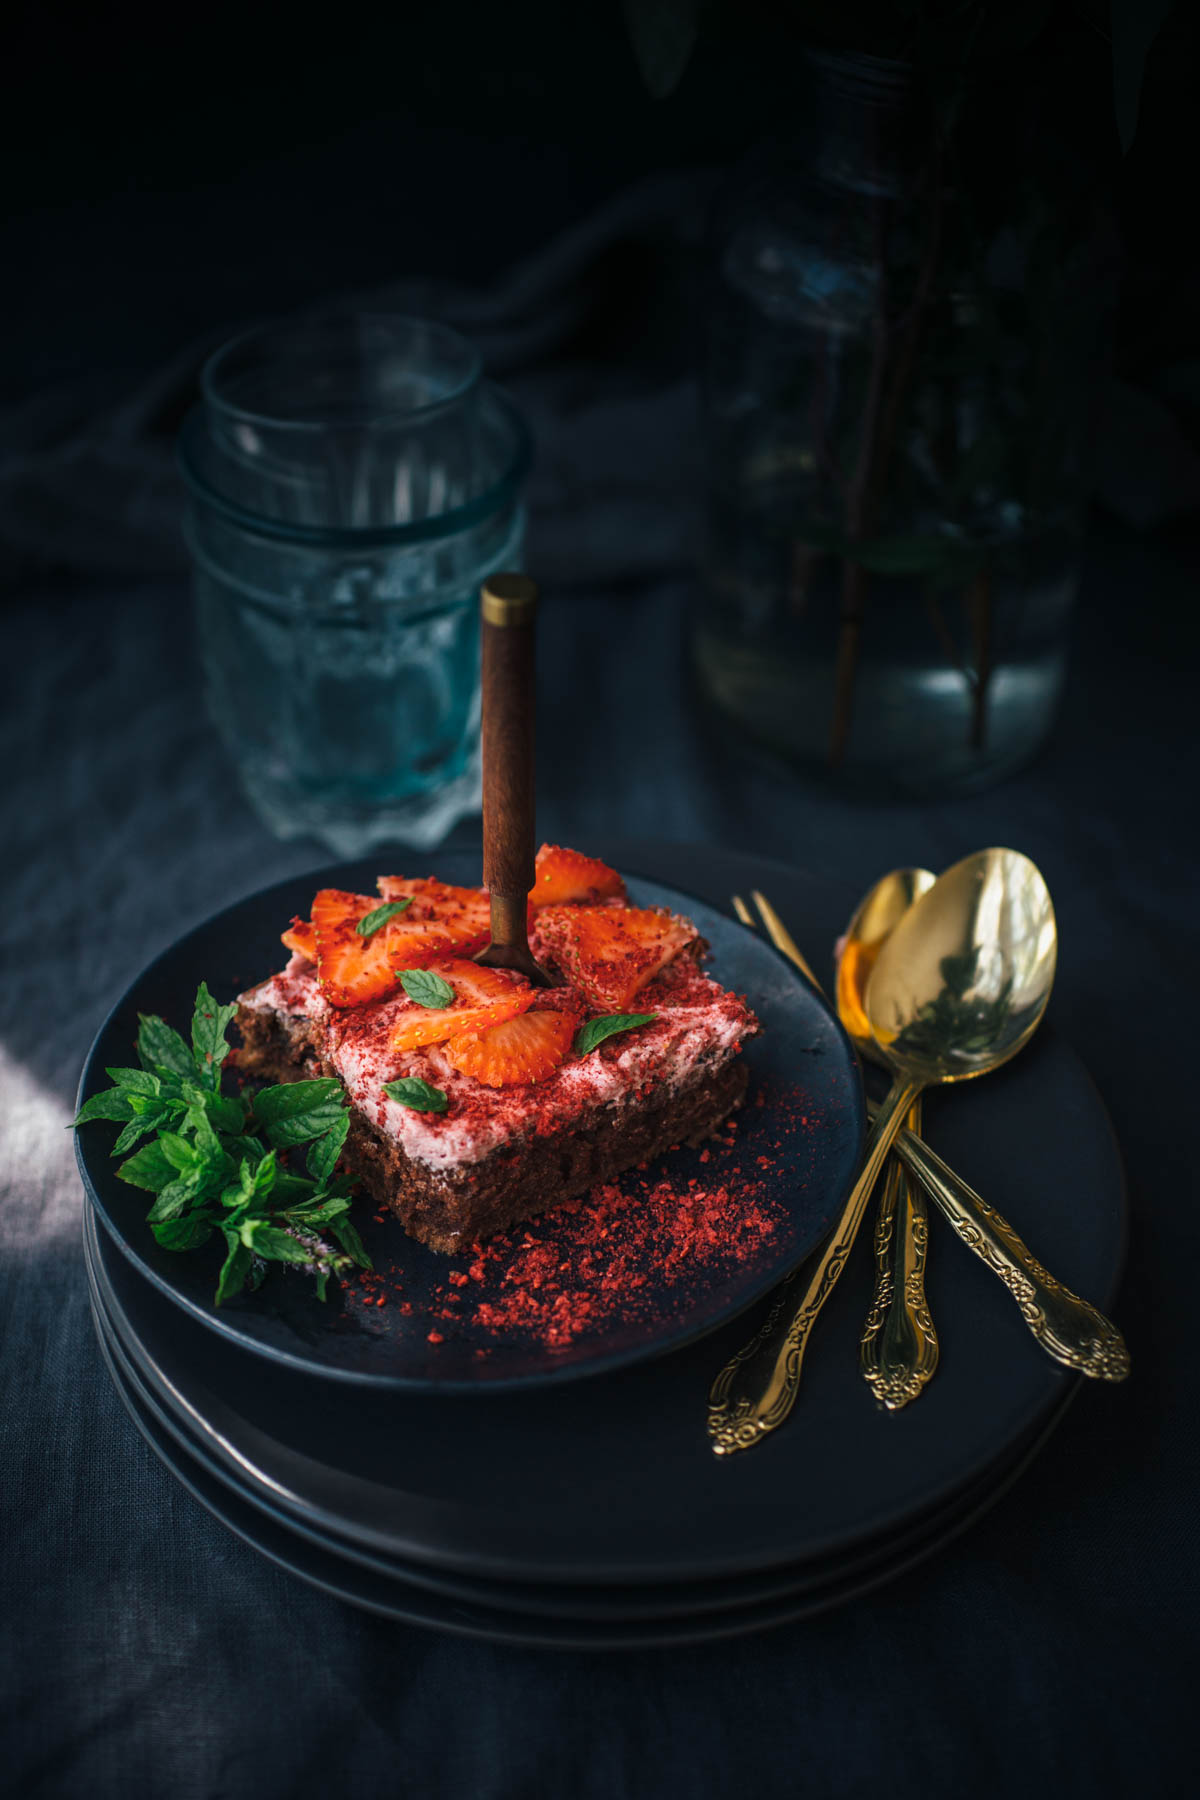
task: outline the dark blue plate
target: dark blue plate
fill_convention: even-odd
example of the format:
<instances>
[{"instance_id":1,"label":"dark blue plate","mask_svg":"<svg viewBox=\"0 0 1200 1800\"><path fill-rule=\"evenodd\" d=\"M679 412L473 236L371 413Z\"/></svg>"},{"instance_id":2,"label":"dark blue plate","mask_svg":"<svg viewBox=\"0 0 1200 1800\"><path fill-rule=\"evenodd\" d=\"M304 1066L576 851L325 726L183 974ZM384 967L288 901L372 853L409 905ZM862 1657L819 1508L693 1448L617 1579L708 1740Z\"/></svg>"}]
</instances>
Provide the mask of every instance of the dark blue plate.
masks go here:
<instances>
[{"instance_id":1,"label":"dark blue plate","mask_svg":"<svg viewBox=\"0 0 1200 1800\"><path fill-rule=\"evenodd\" d=\"M374 1567L317 1538L286 1527L218 1473L155 1402L100 1309L93 1312L102 1356L132 1421L163 1464L218 1521L274 1564L334 1597L389 1619L487 1641L564 1650L618 1650L689 1645L723 1640L805 1619L843 1604L899 1576L942 1549L989 1510L1031 1462L1056 1422L1053 1418L1003 1466L971 1486L955 1504L862 1555L831 1564L816 1575L788 1569L754 1585L757 1590L716 1607L623 1615L617 1603L599 1616L585 1604L578 1614L558 1606L531 1609L520 1591L501 1587L492 1594L415 1582L398 1570Z\"/></svg>"},{"instance_id":2,"label":"dark blue plate","mask_svg":"<svg viewBox=\"0 0 1200 1800\"><path fill-rule=\"evenodd\" d=\"M486 1280L455 1289L448 1276L468 1270L472 1257L443 1257L410 1240L393 1218L378 1223L364 1200L354 1217L390 1298L383 1306L364 1305L361 1288L331 1286L326 1302L318 1301L307 1276L273 1267L261 1289L216 1309L212 1300L221 1254L215 1245L184 1255L159 1249L145 1221L147 1195L118 1180L110 1153L117 1127L96 1122L77 1133L77 1157L85 1185L112 1239L150 1282L211 1329L270 1360L360 1385L445 1391L530 1386L610 1370L673 1350L718 1328L763 1295L816 1244L850 1188L861 1150L865 1113L856 1054L826 1005L771 946L696 898L653 882L631 878L630 893L636 903L666 905L693 918L712 948L711 971L724 985L746 995L764 1030L746 1049L752 1087L731 1147L676 1150L655 1167L678 1188L692 1181L754 1194L775 1216L776 1228L743 1261L731 1257L681 1282L664 1270L663 1251L652 1238L636 1265L637 1314L602 1320L553 1351L526 1329L482 1324L475 1306L504 1297L506 1275L520 1247L488 1260ZM79 1104L108 1084L105 1067L131 1062L139 1012L159 1014L185 1031L199 980L224 1000L271 974L284 960L278 935L294 914L307 914L313 893L325 884L369 893L384 862L374 857L281 883L234 905L185 935L145 970L110 1014L92 1047L80 1085ZM477 858L460 851L438 857L438 875L463 884L479 879ZM552 1248L568 1225L552 1211L522 1228ZM625 1181L630 1207L650 1214L636 1174Z\"/></svg>"}]
</instances>

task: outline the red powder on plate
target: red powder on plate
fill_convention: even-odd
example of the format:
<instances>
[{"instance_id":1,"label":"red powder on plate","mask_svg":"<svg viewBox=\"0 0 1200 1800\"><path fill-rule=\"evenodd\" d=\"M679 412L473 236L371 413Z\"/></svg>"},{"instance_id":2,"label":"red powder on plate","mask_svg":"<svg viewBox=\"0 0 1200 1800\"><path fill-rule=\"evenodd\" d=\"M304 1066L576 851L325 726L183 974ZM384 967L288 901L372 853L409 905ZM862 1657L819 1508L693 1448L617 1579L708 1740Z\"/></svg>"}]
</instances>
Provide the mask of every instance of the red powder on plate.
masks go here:
<instances>
[{"instance_id":1,"label":"red powder on plate","mask_svg":"<svg viewBox=\"0 0 1200 1800\"><path fill-rule=\"evenodd\" d=\"M807 1135L809 1123L801 1091L773 1094L773 1129L763 1130L762 1114L744 1116L749 1142L739 1151L728 1120L717 1137L685 1165L694 1175L636 1171L475 1246L447 1269L420 1315L429 1343L437 1345L465 1328L504 1340L533 1341L553 1352L620 1322L652 1321L693 1304L699 1291L716 1289L737 1268L758 1261L787 1221L786 1203L780 1196L780 1173L786 1165L795 1180L797 1141ZM399 1293L395 1277L377 1272L361 1276L355 1297L379 1305L384 1280Z\"/></svg>"}]
</instances>

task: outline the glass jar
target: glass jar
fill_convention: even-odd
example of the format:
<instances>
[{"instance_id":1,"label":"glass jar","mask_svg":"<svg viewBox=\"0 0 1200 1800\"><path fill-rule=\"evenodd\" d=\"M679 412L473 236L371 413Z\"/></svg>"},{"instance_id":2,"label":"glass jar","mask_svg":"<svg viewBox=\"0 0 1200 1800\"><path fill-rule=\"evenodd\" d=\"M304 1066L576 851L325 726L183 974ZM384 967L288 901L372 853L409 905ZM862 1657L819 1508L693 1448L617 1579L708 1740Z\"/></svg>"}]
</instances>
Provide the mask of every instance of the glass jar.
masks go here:
<instances>
[{"instance_id":1,"label":"glass jar","mask_svg":"<svg viewBox=\"0 0 1200 1800\"><path fill-rule=\"evenodd\" d=\"M969 132L950 143L917 93L909 67L856 54L807 53L797 107L807 129L795 144L768 152L748 172L719 234L706 378L707 552L693 647L702 686L728 715L796 763L876 794L969 790L1014 769L1034 752L1049 730L1064 680L1069 620L1078 578L1085 494L1082 466L1089 378L1103 342L1105 288L1094 283L1096 236L1086 198L1050 189L1036 132L1016 127L1008 160L973 155Z\"/></svg>"},{"instance_id":2,"label":"glass jar","mask_svg":"<svg viewBox=\"0 0 1200 1800\"><path fill-rule=\"evenodd\" d=\"M279 836L313 835L342 857L358 856L377 842L399 839L428 850L480 802L478 589L489 574L521 567L525 525L519 490L529 462L529 434L505 396L481 380L477 354L456 333L422 320L338 314L298 326L268 327L227 345L205 367L202 405L186 420L179 449L190 496L187 526L209 708L259 815Z\"/></svg>"}]
</instances>

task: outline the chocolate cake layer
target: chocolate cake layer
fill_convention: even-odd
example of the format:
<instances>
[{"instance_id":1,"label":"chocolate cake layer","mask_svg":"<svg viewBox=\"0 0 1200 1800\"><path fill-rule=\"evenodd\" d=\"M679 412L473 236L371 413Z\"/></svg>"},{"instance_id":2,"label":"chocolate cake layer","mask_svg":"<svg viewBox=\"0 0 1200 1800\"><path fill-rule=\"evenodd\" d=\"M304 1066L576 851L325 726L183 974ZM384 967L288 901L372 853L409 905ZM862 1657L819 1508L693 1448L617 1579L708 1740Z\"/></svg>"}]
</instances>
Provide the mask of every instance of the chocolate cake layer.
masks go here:
<instances>
[{"instance_id":1,"label":"chocolate cake layer","mask_svg":"<svg viewBox=\"0 0 1200 1800\"><path fill-rule=\"evenodd\" d=\"M376 1200L392 1208L412 1237L446 1254L466 1249L480 1239L589 1190L683 1142L694 1143L709 1135L744 1098L748 1076L743 1060L735 1058L715 1066L698 1065L694 1080L676 1086L658 1103L644 1101L628 1109L600 1108L587 1123L559 1134L518 1139L478 1161L448 1170L436 1170L413 1160L396 1140L377 1130L360 1110L353 1110L344 1159ZM237 1020L244 1039L237 1066L250 1076L276 1082L336 1072L325 1063L319 1049L320 1028L308 1019L242 1007Z\"/></svg>"}]
</instances>

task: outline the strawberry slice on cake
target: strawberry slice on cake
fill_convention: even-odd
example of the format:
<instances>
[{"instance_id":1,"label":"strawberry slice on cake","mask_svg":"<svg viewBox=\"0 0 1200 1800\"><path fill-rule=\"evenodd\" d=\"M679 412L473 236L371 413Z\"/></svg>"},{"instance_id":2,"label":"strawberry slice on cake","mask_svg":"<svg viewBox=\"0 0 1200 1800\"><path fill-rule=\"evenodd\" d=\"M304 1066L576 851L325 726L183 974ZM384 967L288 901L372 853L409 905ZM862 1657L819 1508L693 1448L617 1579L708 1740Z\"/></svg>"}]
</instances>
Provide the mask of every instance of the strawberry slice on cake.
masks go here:
<instances>
[{"instance_id":1,"label":"strawberry slice on cake","mask_svg":"<svg viewBox=\"0 0 1200 1800\"><path fill-rule=\"evenodd\" d=\"M592 903L607 899L625 899L626 889L622 877L602 861L587 857L576 851L544 843L536 857L534 886L529 895L531 908L538 909L553 905Z\"/></svg>"},{"instance_id":2,"label":"strawberry slice on cake","mask_svg":"<svg viewBox=\"0 0 1200 1800\"><path fill-rule=\"evenodd\" d=\"M318 979L322 993L333 1006L347 1009L396 993L399 968L420 966L454 953L457 944L448 929L433 921L408 922L403 911L379 918L388 911L370 897L326 888L315 896L312 912Z\"/></svg>"},{"instance_id":3,"label":"strawberry slice on cake","mask_svg":"<svg viewBox=\"0 0 1200 1800\"><path fill-rule=\"evenodd\" d=\"M535 954L550 960L593 1007L608 1012L625 1011L638 992L683 951L700 947L699 933L690 922L663 909L600 905L548 907L537 913Z\"/></svg>"},{"instance_id":4,"label":"strawberry slice on cake","mask_svg":"<svg viewBox=\"0 0 1200 1800\"><path fill-rule=\"evenodd\" d=\"M464 1032L481 1031L511 1019L530 1009L537 992L520 974L481 966L471 961L450 960L428 969L400 971L400 983L410 1000L396 1015L389 1039L392 1050L405 1051L451 1039Z\"/></svg>"}]
</instances>

